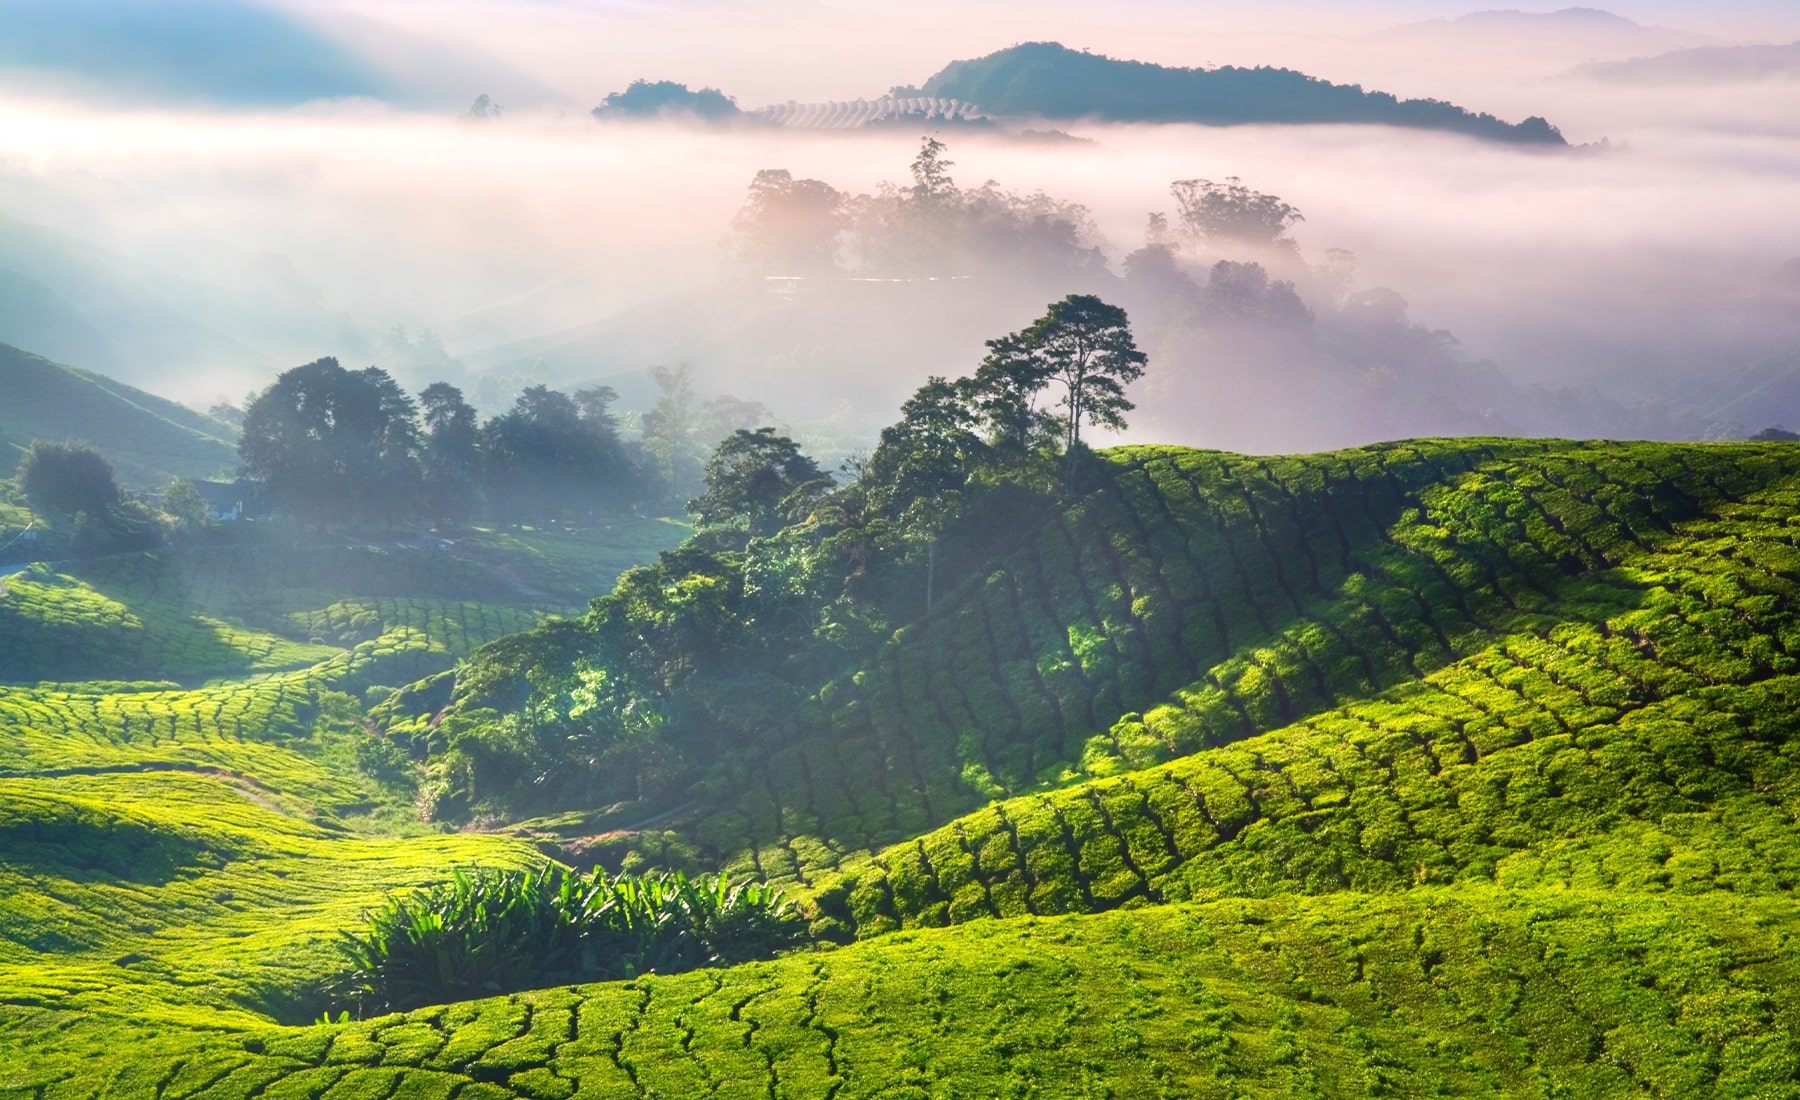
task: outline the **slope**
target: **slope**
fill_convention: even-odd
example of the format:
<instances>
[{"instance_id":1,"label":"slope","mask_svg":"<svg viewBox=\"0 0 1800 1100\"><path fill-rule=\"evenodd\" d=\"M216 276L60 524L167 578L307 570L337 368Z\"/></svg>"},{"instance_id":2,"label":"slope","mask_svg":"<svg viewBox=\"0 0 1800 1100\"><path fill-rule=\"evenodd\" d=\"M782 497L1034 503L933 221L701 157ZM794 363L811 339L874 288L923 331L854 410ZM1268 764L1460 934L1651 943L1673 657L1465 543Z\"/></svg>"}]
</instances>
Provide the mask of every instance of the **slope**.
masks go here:
<instances>
[{"instance_id":1,"label":"slope","mask_svg":"<svg viewBox=\"0 0 1800 1100\"><path fill-rule=\"evenodd\" d=\"M274 814L265 785L128 769L127 759L195 743L182 722L146 741L108 737L116 774L67 774L52 758L118 722L72 722L67 742L0 783L0 876L0 1095L389 1097L1117 1095L1290 1096L1792 1096L1800 1094L1796 808L1800 449L1785 445L1674 445L1465 440L1408 442L1314 456L1259 458L1158 447L1108 452L1106 476L882 645L874 657L720 757L663 823L596 838L580 832L614 816L536 826L611 862L752 870L794 883L831 948L743 966L475 1001L370 1021L299 1027L329 966L328 937L386 888L443 876L447 860L513 865L532 856L518 841L481 835L381 841ZM277 764L219 740L207 747L252 777ZM331 761L293 750L327 781Z\"/></svg>"},{"instance_id":2,"label":"slope","mask_svg":"<svg viewBox=\"0 0 1800 1100\"><path fill-rule=\"evenodd\" d=\"M541 823L541 832L608 866L724 866L804 883L1000 798L1137 769L1266 733L1441 673L1491 648L1549 636L1565 624L1610 622L1653 590L1617 570L1679 522L1699 522L1738 493L1790 476L1800 456L1779 446L1713 449L1467 440L1386 445L1324 455L1269 459L1161 449L1111 451L1111 481L1047 524L1019 552L972 579L932 615L902 630L859 671L825 686L812 705L774 718L763 740L714 746L702 803L649 835L605 836L606 819ZM1672 606L1655 604L1658 621L1674 622ZM1685 563L1692 553L1678 542L1669 552Z\"/></svg>"},{"instance_id":3,"label":"slope","mask_svg":"<svg viewBox=\"0 0 1800 1100\"><path fill-rule=\"evenodd\" d=\"M227 476L237 463L235 430L187 408L95 374L62 365L0 343L0 457L0 468L9 469L18 454L35 439L83 438L98 443L111 462L122 485L138 488L162 488L171 477L206 478Z\"/></svg>"}]
</instances>

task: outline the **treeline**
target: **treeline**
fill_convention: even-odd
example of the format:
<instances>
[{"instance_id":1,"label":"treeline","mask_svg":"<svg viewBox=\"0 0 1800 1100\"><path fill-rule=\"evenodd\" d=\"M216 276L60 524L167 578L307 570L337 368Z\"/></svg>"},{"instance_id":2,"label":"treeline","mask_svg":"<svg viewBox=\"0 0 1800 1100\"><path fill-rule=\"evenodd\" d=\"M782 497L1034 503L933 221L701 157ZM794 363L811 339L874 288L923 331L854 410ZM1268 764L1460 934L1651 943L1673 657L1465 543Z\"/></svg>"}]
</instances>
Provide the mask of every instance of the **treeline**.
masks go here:
<instances>
[{"instance_id":1,"label":"treeline","mask_svg":"<svg viewBox=\"0 0 1800 1100\"><path fill-rule=\"evenodd\" d=\"M246 474L260 486L274 510L311 526L432 523L444 530L474 521L583 520L643 507L678 508L698 486L700 458L718 437L768 418L766 407L726 396L700 401L685 371L655 370L661 393L654 406L639 418L640 432L628 439L614 408L618 395L610 386L589 386L567 393L538 384L525 389L506 412L483 420L457 387L438 381L412 396L381 368L346 369L331 357L285 371L244 408L239 449Z\"/></svg>"},{"instance_id":2,"label":"treeline","mask_svg":"<svg viewBox=\"0 0 1800 1100\"><path fill-rule=\"evenodd\" d=\"M930 609L938 590L982 570L1082 486L1084 428L1121 426L1132 405L1124 390L1146 369L1123 310L1090 296L1074 295L1055 303L1031 326L988 342L989 353L972 373L959 379L931 378L905 404L872 451L847 464L845 485L823 470L794 441L769 429L736 431L718 447L704 469L705 490L689 504L697 520L696 535L653 565L631 571L578 622L562 621L487 646L456 674L453 697L403 698L390 734L427 762L426 800L435 818L454 819L476 812L506 815L654 797L677 787L714 745L753 743L757 731L794 724L829 680L854 667L885 637ZM445 720L410 726L401 715L453 703Z\"/></svg>"},{"instance_id":3,"label":"treeline","mask_svg":"<svg viewBox=\"0 0 1800 1100\"><path fill-rule=\"evenodd\" d=\"M50 559L64 556L85 557L147 549L163 544L169 528L178 527L182 521L168 519L141 501L130 499L119 486L112 464L89 443L69 440L34 440L22 455L14 475L14 485L33 515L17 533L0 532L0 562L22 560L29 556ZM206 510L191 482L176 480L190 497L177 493L176 508L196 508L203 523Z\"/></svg>"}]
</instances>

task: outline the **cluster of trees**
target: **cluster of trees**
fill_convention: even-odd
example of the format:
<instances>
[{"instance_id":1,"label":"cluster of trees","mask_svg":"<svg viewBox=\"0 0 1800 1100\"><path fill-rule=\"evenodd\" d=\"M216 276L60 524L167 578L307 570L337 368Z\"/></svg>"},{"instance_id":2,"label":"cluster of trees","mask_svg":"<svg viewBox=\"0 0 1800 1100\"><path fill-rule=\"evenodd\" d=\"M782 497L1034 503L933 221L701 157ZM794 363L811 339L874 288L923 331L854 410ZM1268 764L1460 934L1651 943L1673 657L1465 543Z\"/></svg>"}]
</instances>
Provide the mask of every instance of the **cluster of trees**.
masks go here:
<instances>
[{"instance_id":1,"label":"cluster of trees","mask_svg":"<svg viewBox=\"0 0 1800 1100\"><path fill-rule=\"evenodd\" d=\"M89 443L63 440L36 440L26 449L16 469L15 482L32 511L55 526L53 542L60 552L83 556L146 549L160 544L165 534L158 515L142 503L128 499L118 485L111 463ZM195 492L191 483L183 482L188 492Z\"/></svg>"},{"instance_id":2,"label":"cluster of trees","mask_svg":"<svg viewBox=\"0 0 1800 1100\"><path fill-rule=\"evenodd\" d=\"M962 275L1011 270L1038 275L1098 275L1108 271L1096 227L1084 205L1057 200L1040 191L1026 195L1004 190L992 180L975 189L959 187L951 175L946 144L927 136L910 167L911 185L884 184L873 194L849 194L817 179L796 179L786 168L758 171L733 225L737 256L746 269L761 274L812 276L835 274L904 278Z\"/></svg>"},{"instance_id":3,"label":"cluster of trees","mask_svg":"<svg viewBox=\"0 0 1800 1100\"><path fill-rule=\"evenodd\" d=\"M933 377L917 390L871 452L847 463L845 485L823 470L792 440L770 429L735 431L704 466L705 489L688 506L698 519L695 537L651 566L632 571L578 623L557 623L486 648L458 675L456 714L424 735L452 807L516 810L653 797L686 775L694 748L728 732L790 722L824 682L851 666L881 638L930 608L939 578L964 577L1017 542L1083 482L1084 434L1096 427L1122 428L1132 405L1125 388L1146 371L1124 310L1092 296L1072 295L1055 303L1032 325L988 342L988 353L972 374L955 380Z\"/></svg>"},{"instance_id":4,"label":"cluster of trees","mask_svg":"<svg viewBox=\"0 0 1800 1100\"><path fill-rule=\"evenodd\" d=\"M687 117L713 123L735 120L743 116L734 99L715 88L690 89L683 83L639 79L632 82L625 91L611 93L590 113L598 120Z\"/></svg>"},{"instance_id":5,"label":"cluster of trees","mask_svg":"<svg viewBox=\"0 0 1800 1100\"><path fill-rule=\"evenodd\" d=\"M247 474L261 485L273 507L310 525L384 525L428 520L445 529L480 518L501 520L590 518L636 507L679 502L697 478L697 451L746 419L766 415L763 406L726 397L699 402L684 371L657 370L662 396L644 418L641 438L624 439L611 386L589 386L567 394L540 384L525 388L507 412L483 420L457 387L440 381L411 396L381 368L346 369L331 357L286 371L243 409L239 450Z\"/></svg>"}]
</instances>

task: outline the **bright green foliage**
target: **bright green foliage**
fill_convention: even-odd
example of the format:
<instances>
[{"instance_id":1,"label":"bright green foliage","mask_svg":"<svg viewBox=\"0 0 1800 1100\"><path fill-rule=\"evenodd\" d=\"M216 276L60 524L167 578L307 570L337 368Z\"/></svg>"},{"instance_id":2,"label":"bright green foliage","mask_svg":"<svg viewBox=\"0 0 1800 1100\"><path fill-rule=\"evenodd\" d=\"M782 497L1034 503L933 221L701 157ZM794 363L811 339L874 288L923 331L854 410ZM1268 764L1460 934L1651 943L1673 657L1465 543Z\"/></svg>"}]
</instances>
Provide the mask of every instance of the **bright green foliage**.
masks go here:
<instances>
[{"instance_id":1,"label":"bright green foliage","mask_svg":"<svg viewBox=\"0 0 1800 1100\"><path fill-rule=\"evenodd\" d=\"M185 1021L311 1018L322 1006L317 987L334 966L334 941L392 889L427 886L458 865L506 868L540 864L543 857L518 842L478 836L369 839L346 834L346 823L385 813L387 828L411 794L414 765L404 749L366 732L356 694L379 700L389 688L441 672L482 643L541 621L544 614L507 579L504 551L480 562L454 553L340 548L299 549L247 544L14 570L0 578L0 999ZM446 598L490 593L492 604Z\"/></svg>"},{"instance_id":2,"label":"bright green foliage","mask_svg":"<svg viewBox=\"0 0 1800 1100\"><path fill-rule=\"evenodd\" d=\"M532 993L312 1029L247 1028L195 1020L181 1033L56 1027L55 1009L9 1007L13 1034L39 1034L55 1052L0 1072L23 1095L147 1095L168 1081L167 1095L247 1096L720 1097L1146 1096L1278 1098L1400 1096L1639 1098L1645 1096L1795 1097L1800 1035L1790 995L1800 977L1792 905L1769 898L1622 897L1602 892L1426 888L1399 895L1225 901L1091 917L1037 918L896 935L827 954L803 954L726 969ZM110 1045L131 1035L132 1052Z\"/></svg>"},{"instance_id":3,"label":"bright green foliage","mask_svg":"<svg viewBox=\"0 0 1800 1100\"><path fill-rule=\"evenodd\" d=\"M388 891L435 882L457 865L526 867L542 859L523 844L486 836L437 836L391 839L354 837L285 812L281 795L250 777L180 773L153 767L140 772L0 780L0 995L8 1004L50 1007L66 1019L84 1013L205 1026L241 1026L270 1016L296 1022L314 1017L322 1006L315 986L335 965L335 940Z\"/></svg>"},{"instance_id":4,"label":"bright green foliage","mask_svg":"<svg viewBox=\"0 0 1800 1100\"><path fill-rule=\"evenodd\" d=\"M158 596L128 583L109 595L105 589L38 564L0 579L7 593L0 601L0 679L22 682L57 679L194 677L303 668L336 655L337 650L250 630L193 611L186 603Z\"/></svg>"},{"instance_id":5,"label":"bright green foliage","mask_svg":"<svg viewBox=\"0 0 1800 1100\"><path fill-rule=\"evenodd\" d=\"M375 712L414 744L511 736L534 707L609 709L652 741L679 727L693 769L657 795L518 824L513 833L587 865L786 883L819 936L847 944L763 962L516 994L351 1023L278 1027L317 1017L337 940L469 868L542 868L525 840L467 834L379 840L342 831L369 784L318 731L346 712L343 691L451 665L458 557L412 587L356 582L326 598L323 577L224 609L232 584L194 585L187 608L251 634L339 648L330 661L229 683L68 685L0 689L5 777L0 792L0 1096L720 1096L1779 1097L1800 1095L1796 713L1800 711L1800 455L1781 445L1688 446L1475 440L1407 443L1284 459L1141 447L1104 453L1068 508L1008 512L1006 533L962 533L933 609L876 642L820 651L737 617L776 582L788 554L819 575L836 566L793 528L729 551L691 546L629 577L602 611L484 648L461 677L491 706L525 704L489 722L462 708L441 673L385 699ZM795 650L755 653L761 677L667 678L618 692L592 642L719 644L714 657L774 636ZM69 591L72 622L129 613L170 639L194 631L88 570ZM506 704L506 658L528 649L537 682ZM62 582L32 574L30 607L51 606ZM373 579L410 557L360 556ZM594 882L542 871L510 882Z\"/></svg>"},{"instance_id":6,"label":"bright green foliage","mask_svg":"<svg viewBox=\"0 0 1800 1100\"><path fill-rule=\"evenodd\" d=\"M709 880L690 880L680 873L645 877L578 874L556 866L519 871L456 873L449 882L415 894L388 898L359 937L346 933L340 945L349 967L334 983L334 995L376 1014L494 993L683 970L764 955L797 939L804 925L779 890L755 883L731 884L722 873Z\"/></svg>"},{"instance_id":7,"label":"bright green foliage","mask_svg":"<svg viewBox=\"0 0 1800 1100\"><path fill-rule=\"evenodd\" d=\"M1618 566L1722 498L1784 477L1791 460L1777 448L1588 447L1480 440L1397 444L1316 456L1259 458L1153 448L1109 451L1110 480L1038 526L1022 547L974 576L962 575L934 613L900 630L856 671L819 689L813 708L775 717L785 736L765 744L750 730L716 746L702 807L671 824L675 851L702 851L698 865L801 881L976 809L991 799L1145 767L1266 732L1419 678L1508 637L1549 634L1563 621L1598 623L1629 609L1640 596ZM604 858L635 867L658 866L664 839L633 836L607 840Z\"/></svg>"}]
</instances>

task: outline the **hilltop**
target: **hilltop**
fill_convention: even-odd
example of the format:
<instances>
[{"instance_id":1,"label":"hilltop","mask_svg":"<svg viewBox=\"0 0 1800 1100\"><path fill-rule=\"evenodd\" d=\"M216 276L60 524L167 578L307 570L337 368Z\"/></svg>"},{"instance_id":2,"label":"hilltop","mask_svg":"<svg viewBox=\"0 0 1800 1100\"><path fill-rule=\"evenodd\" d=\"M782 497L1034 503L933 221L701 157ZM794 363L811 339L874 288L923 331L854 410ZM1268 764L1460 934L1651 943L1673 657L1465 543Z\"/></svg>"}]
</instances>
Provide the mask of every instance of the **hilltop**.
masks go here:
<instances>
[{"instance_id":1,"label":"hilltop","mask_svg":"<svg viewBox=\"0 0 1800 1100\"><path fill-rule=\"evenodd\" d=\"M237 464L235 429L200 413L94 373L65 366L0 343L0 470L9 473L20 454L35 439L79 438L102 443L122 484L135 488L163 488L172 477L203 479L229 476Z\"/></svg>"},{"instance_id":2,"label":"hilltop","mask_svg":"<svg viewBox=\"0 0 1800 1100\"><path fill-rule=\"evenodd\" d=\"M1796 984L1795 722L1800 451L1783 444L1667 445L1480 439L1397 443L1311 456L1257 457L1149 446L1100 453L1069 500L1012 501L1001 518L945 535L935 605L904 602L884 635L828 646L781 619L721 637L718 624L809 582L805 523L725 549L712 533L627 576L585 622L558 622L474 651L453 675L367 695L381 738L356 733L349 701L304 685L338 661L338 685L385 684L431 668L394 652L442 636L441 619L419 619L413 643L388 605L301 614L298 595L251 615L256 580L185 588L290 645L357 646L345 657L233 644L253 679L177 692L162 684L52 684L0 689L0 725L19 734L0 780L0 826L13 840L0 870L0 1085L21 1095L398 1096L1090 1094L1260 1096L1792 1095L1800 1028L1784 1008ZM334 935L390 888L442 878L448 865L522 866L545 851L614 867L716 869L785 882L831 949L727 968L511 995L368 1021L309 1026ZM374 780L345 761L447 734L472 750L483 722L522 736L551 712L629 665L607 646L628 639L738 637L735 672L675 677L661 705L695 761L690 773L639 802L523 820L497 833L377 838L352 816ZM100 574L9 578L34 622L106 620L102 596L170 632L183 587ZM121 645L120 674L171 676L217 670L218 649ZM336 752L317 751L312 715L337 715ZM300 589L334 575L274 567Z\"/></svg>"},{"instance_id":3,"label":"hilltop","mask_svg":"<svg viewBox=\"0 0 1800 1100\"><path fill-rule=\"evenodd\" d=\"M922 84L923 95L969 102L990 114L1061 120L1093 119L1111 122L1199 123L1208 125L1353 123L1444 130L1497 141L1559 146L1566 142L1545 119L1535 117L1513 124L1439 100L1399 99L1392 94L1328 82L1291 69L1268 67L1173 68L1073 50L1052 41L1016 45L976 59L953 62Z\"/></svg>"}]
</instances>

